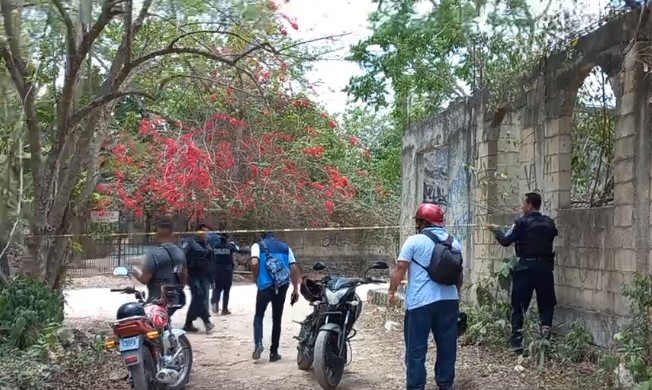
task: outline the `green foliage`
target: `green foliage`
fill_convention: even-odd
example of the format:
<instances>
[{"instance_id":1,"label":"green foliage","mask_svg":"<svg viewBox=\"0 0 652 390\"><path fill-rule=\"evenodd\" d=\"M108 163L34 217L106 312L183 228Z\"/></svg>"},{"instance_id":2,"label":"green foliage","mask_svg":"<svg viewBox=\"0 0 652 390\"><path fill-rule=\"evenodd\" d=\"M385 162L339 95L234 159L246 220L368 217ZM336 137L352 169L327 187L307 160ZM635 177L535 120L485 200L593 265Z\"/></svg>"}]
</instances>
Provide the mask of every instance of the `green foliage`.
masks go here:
<instances>
[{"instance_id":1,"label":"green foliage","mask_svg":"<svg viewBox=\"0 0 652 390\"><path fill-rule=\"evenodd\" d=\"M384 0L370 17L371 35L352 47L350 60L358 64L365 70L365 74L351 78L347 91L357 101L361 101L376 109L390 108L391 124L381 136L383 149L379 164L389 180L399 181L402 137L407 126L442 110L452 102L468 97L477 90L486 92L492 107L511 102L522 92L525 84L519 81L534 71L533 67L546 52L549 44L565 36L571 23L564 19L576 17L550 13L548 8L536 15L532 5L525 1L478 0L445 0L434 2L415 0Z\"/></svg>"},{"instance_id":2,"label":"green foliage","mask_svg":"<svg viewBox=\"0 0 652 390\"><path fill-rule=\"evenodd\" d=\"M652 327L650 323L650 311L652 308L652 279L648 275L637 274L632 283L624 288L623 295L629 299L632 315L632 320L625 328L614 336L614 339L618 344L617 352L626 368L632 372L634 379L637 383L644 382L652 380Z\"/></svg>"},{"instance_id":3,"label":"green foliage","mask_svg":"<svg viewBox=\"0 0 652 390\"><path fill-rule=\"evenodd\" d=\"M50 289L45 285L30 277L20 276L10 281L8 286L0 290L0 347L23 349L48 340L42 336L53 330L63 322L64 297L60 291Z\"/></svg>"},{"instance_id":4,"label":"green foliage","mask_svg":"<svg viewBox=\"0 0 652 390\"><path fill-rule=\"evenodd\" d=\"M503 259L499 270L491 270L489 277L475 285L477 304L469 309L469 326L464 339L466 343L475 344L481 344L493 347L506 345L511 333L510 320L511 306L507 297L511 282L512 273L517 260L513 255Z\"/></svg>"},{"instance_id":5,"label":"green foliage","mask_svg":"<svg viewBox=\"0 0 652 390\"><path fill-rule=\"evenodd\" d=\"M572 176L571 199L573 203L596 207L603 206L613 200L614 181L612 164L615 126L615 97L606 76L598 66L591 72L578 92L578 96L575 106L571 131L571 171Z\"/></svg>"}]
</instances>

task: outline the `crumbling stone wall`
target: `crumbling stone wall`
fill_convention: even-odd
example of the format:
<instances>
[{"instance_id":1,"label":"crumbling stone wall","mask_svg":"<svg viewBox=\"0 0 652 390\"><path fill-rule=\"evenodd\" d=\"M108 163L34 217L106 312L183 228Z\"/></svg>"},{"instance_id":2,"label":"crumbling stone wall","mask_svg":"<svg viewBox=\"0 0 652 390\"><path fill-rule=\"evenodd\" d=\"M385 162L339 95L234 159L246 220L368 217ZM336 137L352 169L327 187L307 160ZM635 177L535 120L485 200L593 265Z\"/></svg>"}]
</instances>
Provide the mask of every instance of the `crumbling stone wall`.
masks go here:
<instances>
[{"instance_id":1,"label":"crumbling stone wall","mask_svg":"<svg viewBox=\"0 0 652 390\"><path fill-rule=\"evenodd\" d=\"M409 225L416 206L424 198L417 184L423 181L424 170L419 156L431 150L447 149L449 169L462 161L474 168L467 186L451 186L451 177L436 179L441 186L457 193L456 200L463 202L469 218L461 218L462 207L448 205L447 221L466 221L471 227L455 226L453 231L465 233L465 255L471 280L478 280L505 256L514 252L499 247L490 233L481 228L488 223L510 224L516 215L523 193L535 190L541 191L544 200L543 211L557 220L560 233L555 246L557 257L555 273L560 307L556 320L583 319L592 328L598 342L606 345L619 324L627 319L628 307L621 290L632 278L635 272L652 272L651 188L652 168L651 160L650 81L644 77L649 67L652 24L636 10L617 17L568 45L569 49L546 58L525 82L524 95L511 104L496 107L481 93L407 130L404 138L402 212L403 223ZM586 209L572 209L570 201L571 175L571 123L577 92L590 71L597 65L608 75L617 99L614 152L614 205L605 207Z\"/></svg>"}]
</instances>

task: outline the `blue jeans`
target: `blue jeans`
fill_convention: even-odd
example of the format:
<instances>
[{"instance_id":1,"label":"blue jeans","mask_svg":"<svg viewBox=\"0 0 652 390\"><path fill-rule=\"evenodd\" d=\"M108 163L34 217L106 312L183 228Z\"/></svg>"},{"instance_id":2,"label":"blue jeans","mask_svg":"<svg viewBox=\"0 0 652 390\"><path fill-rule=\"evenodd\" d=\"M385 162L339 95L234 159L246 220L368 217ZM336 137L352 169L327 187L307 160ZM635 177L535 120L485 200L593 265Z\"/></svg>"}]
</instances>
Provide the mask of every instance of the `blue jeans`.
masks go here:
<instances>
[{"instance_id":1,"label":"blue jeans","mask_svg":"<svg viewBox=\"0 0 652 390\"><path fill-rule=\"evenodd\" d=\"M427 374L425 366L429 336L432 331L436 345L435 381L440 390L447 390L453 386L455 377L455 367L457 351L459 300L444 300L432 303L422 307L406 311L404 322L404 333L406 348L407 390L425 390Z\"/></svg>"},{"instance_id":2,"label":"blue jeans","mask_svg":"<svg viewBox=\"0 0 652 390\"><path fill-rule=\"evenodd\" d=\"M254 342L256 346L262 345L263 335L263 322L266 309L271 302L272 309L272 335L271 340L270 353L274 354L278 353L282 324L281 322L288 286L286 286L276 289L272 287L263 290L258 290L256 301L256 308L253 326L254 328Z\"/></svg>"}]
</instances>

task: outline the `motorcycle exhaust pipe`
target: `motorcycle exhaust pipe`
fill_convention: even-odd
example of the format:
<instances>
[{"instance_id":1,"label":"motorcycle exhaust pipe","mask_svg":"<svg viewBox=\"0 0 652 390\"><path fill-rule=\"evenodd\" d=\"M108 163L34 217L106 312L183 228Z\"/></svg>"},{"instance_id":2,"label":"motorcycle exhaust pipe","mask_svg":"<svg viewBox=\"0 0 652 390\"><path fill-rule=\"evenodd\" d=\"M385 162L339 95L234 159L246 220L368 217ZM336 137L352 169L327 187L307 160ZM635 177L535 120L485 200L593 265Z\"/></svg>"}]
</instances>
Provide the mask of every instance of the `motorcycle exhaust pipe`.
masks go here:
<instances>
[{"instance_id":1,"label":"motorcycle exhaust pipe","mask_svg":"<svg viewBox=\"0 0 652 390\"><path fill-rule=\"evenodd\" d=\"M156 379L161 383L165 385L170 385L174 384L178 381L179 377L179 373L177 371L170 369L161 369L156 375Z\"/></svg>"}]
</instances>

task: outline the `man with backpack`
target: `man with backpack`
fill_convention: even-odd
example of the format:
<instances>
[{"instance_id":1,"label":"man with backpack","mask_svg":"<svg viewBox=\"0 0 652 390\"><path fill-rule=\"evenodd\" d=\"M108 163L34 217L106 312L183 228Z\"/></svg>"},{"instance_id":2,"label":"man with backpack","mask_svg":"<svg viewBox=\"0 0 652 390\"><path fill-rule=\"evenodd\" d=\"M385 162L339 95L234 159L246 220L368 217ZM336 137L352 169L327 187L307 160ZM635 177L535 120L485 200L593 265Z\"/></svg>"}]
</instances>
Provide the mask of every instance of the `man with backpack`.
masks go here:
<instances>
[{"instance_id":1,"label":"man with backpack","mask_svg":"<svg viewBox=\"0 0 652 390\"><path fill-rule=\"evenodd\" d=\"M403 245L390 283L389 300L392 305L396 302L396 291L409 269L409 274L405 303L404 335L406 348L407 390L425 390L427 373L425 366L429 335L433 334L436 346L435 382L440 390L449 390L454 388L458 333L459 295L463 279L461 244L449 234L444 226L444 211L435 203L422 203L415 214L416 230L417 234L410 236Z\"/></svg>"},{"instance_id":2,"label":"man with backpack","mask_svg":"<svg viewBox=\"0 0 652 390\"><path fill-rule=\"evenodd\" d=\"M251 245L251 258L252 272L258 288L254 321L254 342L255 346L252 357L255 361L259 360L264 350L262 341L263 337L263 319L267 307L271 302L272 308L272 332L269 361L274 362L280 360L281 356L278 352L280 337L282 315L288 288L291 282L293 289L291 300L292 305L298 300L298 289L301 279L300 271L293 253L287 243L274 237L273 233L267 232L262 235L260 242Z\"/></svg>"}]
</instances>

